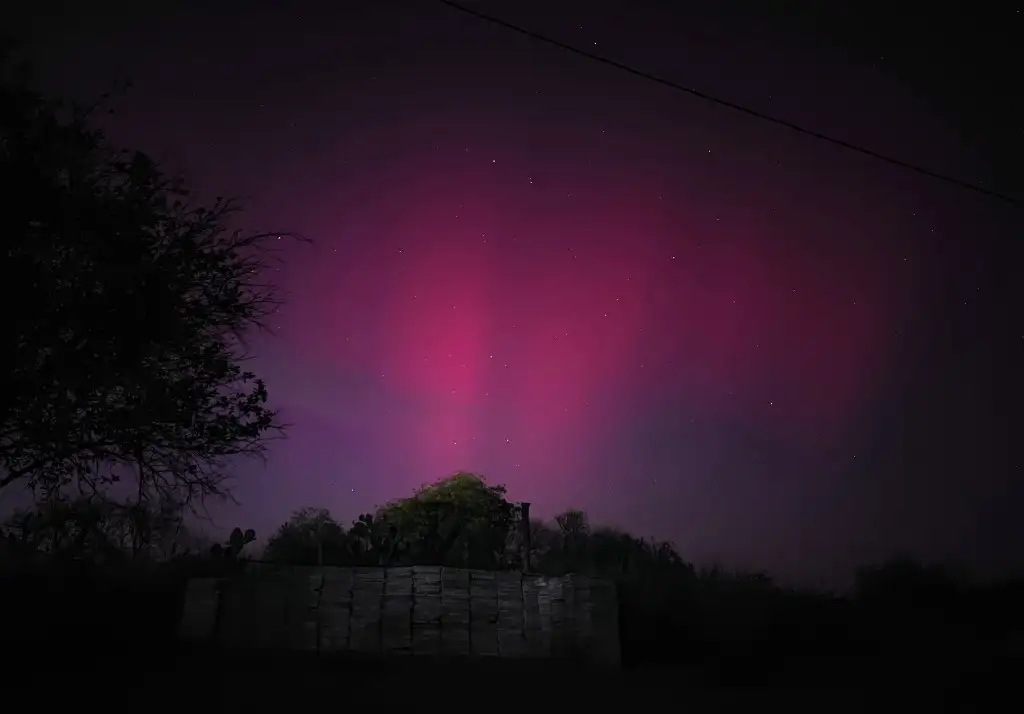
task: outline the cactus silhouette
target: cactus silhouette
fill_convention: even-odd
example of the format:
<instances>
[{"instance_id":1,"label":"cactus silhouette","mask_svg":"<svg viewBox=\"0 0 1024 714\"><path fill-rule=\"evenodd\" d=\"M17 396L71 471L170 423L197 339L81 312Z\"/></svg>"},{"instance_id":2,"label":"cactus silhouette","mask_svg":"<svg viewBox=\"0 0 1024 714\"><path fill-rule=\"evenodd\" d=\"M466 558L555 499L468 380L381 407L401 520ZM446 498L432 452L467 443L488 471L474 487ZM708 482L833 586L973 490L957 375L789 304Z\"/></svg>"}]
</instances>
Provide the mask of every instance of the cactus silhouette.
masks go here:
<instances>
[{"instance_id":1,"label":"cactus silhouette","mask_svg":"<svg viewBox=\"0 0 1024 714\"><path fill-rule=\"evenodd\" d=\"M211 549L211 554L216 557L220 557L230 560L236 560L240 555L245 545L254 541L256 536L254 529L248 529L243 532L240 528L236 527L232 531L225 545L215 544Z\"/></svg>"}]
</instances>

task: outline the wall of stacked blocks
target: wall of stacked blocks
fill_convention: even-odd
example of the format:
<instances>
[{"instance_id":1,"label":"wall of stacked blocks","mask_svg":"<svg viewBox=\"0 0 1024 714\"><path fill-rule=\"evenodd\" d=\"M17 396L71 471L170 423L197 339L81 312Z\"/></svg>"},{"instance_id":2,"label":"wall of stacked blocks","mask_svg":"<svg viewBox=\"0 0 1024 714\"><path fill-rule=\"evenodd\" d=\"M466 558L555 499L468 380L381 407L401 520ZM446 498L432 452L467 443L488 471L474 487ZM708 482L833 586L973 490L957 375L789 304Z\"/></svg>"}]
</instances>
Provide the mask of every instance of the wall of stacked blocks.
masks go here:
<instances>
[{"instance_id":1,"label":"wall of stacked blocks","mask_svg":"<svg viewBox=\"0 0 1024 714\"><path fill-rule=\"evenodd\" d=\"M579 575L552 577L514 572L498 572L427 566L358 568L344 567L298 567L250 562L239 576L193 579L188 584L178 634L186 641L249 649L297 650L327 654L343 653L526 658L572 658L613 666L620 662L617 595L613 582Z\"/></svg>"}]
</instances>

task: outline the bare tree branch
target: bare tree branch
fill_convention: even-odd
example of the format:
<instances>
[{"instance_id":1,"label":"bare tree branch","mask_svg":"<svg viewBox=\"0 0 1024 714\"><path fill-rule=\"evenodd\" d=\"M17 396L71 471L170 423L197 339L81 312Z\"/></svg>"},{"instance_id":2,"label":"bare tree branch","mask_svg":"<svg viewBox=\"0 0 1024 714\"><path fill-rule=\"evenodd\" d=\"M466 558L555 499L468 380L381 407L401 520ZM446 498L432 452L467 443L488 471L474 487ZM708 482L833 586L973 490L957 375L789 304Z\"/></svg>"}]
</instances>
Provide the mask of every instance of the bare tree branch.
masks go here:
<instances>
[{"instance_id":1,"label":"bare tree branch","mask_svg":"<svg viewBox=\"0 0 1024 714\"><path fill-rule=\"evenodd\" d=\"M0 57L0 98L7 110L0 118L0 180L21 187L21 200L4 202L1 215L10 236L7 259L2 262L0 288L18 291L4 297L21 308L13 334L14 365L0 375L0 489L25 484L46 498L70 488L81 496L99 497L133 473L136 503L174 503L189 509L209 498L230 499L229 476L238 457L265 458L269 442L285 433L277 411L269 407L266 383L241 365L250 357L247 335L269 329L267 322L283 302L273 278L282 241L307 241L285 231L247 231L234 227L241 212L237 201L222 197L205 206L194 202L180 178L166 175L146 154L115 150L88 122L99 106L68 106L37 94Z\"/></svg>"}]
</instances>

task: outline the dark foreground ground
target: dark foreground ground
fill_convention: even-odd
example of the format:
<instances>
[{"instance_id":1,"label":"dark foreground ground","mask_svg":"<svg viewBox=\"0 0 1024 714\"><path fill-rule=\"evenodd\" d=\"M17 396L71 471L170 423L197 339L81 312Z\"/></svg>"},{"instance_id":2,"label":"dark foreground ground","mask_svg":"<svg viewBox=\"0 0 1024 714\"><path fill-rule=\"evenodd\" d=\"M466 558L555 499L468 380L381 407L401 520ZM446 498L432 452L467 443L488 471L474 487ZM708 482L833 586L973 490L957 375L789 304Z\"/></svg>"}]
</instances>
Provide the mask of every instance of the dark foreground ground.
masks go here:
<instances>
[{"instance_id":1,"label":"dark foreground ground","mask_svg":"<svg viewBox=\"0 0 1024 714\"><path fill-rule=\"evenodd\" d=\"M173 638L180 615L180 578L168 584L157 579L115 582L105 578L0 573L0 683L6 704L56 710L63 707L100 708L112 712L253 712L310 707L420 707L424 709L536 709L553 705L604 709L647 705L700 712L749 710L753 707L815 712L870 712L870 708L908 712L1000 712L1020 708L1016 687L1024 670L1024 628L1019 621L1022 590L1003 602L968 602L956 612L917 618L912 609L852 612L848 605L818 613L807 605L757 625L750 606L734 607L724 614L695 609L683 627L629 611L620 618L625 665L612 670L559 661L462 660L334 658L277 653L243 653L181 647Z\"/></svg>"},{"instance_id":2,"label":"dark foreground ground","mask_svg":"<svg viewBox=\"0 0 1024 714\"><path fill-rule=\"evenodd\" d=\"M612 670L558 661L434 660L417 657L382 659L331 658L274 653L248 653L187 650L111 653L100 643L69 645L61 651L4 647L13 657L5 672L5 694L50 706L102 706L119 711L171 712L192 711L224 712L307 707L414 707L454 709L555 706L614 707L630 706L692 707L694 711L738 711L752 707L784 707L790 711L862 712L871 707L908 711L1003 711L1016 697L1010 688L1021 663L989 662L971 670L961 667L955 670L920 653L916 658L792 658L774 663L770 675L763 666L741 661L693 666L634 666Z\"/></svg>"}]
</instances>

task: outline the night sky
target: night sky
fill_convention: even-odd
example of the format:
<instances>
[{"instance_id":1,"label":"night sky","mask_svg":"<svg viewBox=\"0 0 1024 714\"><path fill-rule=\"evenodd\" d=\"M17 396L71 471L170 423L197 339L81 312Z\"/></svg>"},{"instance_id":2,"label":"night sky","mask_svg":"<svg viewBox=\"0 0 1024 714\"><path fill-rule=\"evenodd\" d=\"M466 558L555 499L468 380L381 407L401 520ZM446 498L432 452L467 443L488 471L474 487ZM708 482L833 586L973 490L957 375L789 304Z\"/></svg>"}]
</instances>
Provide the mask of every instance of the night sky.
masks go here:
<instances>
[{"instance_id":1,"label":"night sky","mask_svg":"<svg viewBox=\"0 0 1024 714\"><path fill-rule=\"evenodd\" d=\"M241 506L218 509L218 522L270 531L298 506L319 505L346 519L456 470L479 471L544 516L574 505L595 520L671 541L688 560L767 569L784 579L840 579L856 564L901 552L968 562L984 572L1016 564L1024 545L1020 456L1009 448L1019 429L1024 328L1009 298L1019 297L1021 208L796 133L551 47L426 0L358 3L96 3L37 13L25 27L47 88L91 99L122 78L135 82L103 124L117 143L150 151L206 195L243 196L247 227L301 232L313 245L285 244L279 280L289 299L271 337L257 339L258 364L291 431L266 462L239 464L235 491ZM1019 162L995 141L974 81L927 57L942 28L895 37L921 49L887 56L886 33L860 30L839 18L770 18L724 2L717 10L664 11L671 3L494 1L470 6L689 87L1019 198ZM1008 9L996 25L1019 32L1021 16Z\"/></svg>"}]
</instances>

